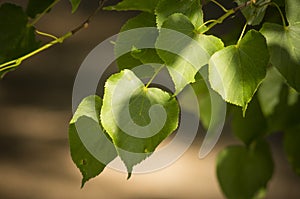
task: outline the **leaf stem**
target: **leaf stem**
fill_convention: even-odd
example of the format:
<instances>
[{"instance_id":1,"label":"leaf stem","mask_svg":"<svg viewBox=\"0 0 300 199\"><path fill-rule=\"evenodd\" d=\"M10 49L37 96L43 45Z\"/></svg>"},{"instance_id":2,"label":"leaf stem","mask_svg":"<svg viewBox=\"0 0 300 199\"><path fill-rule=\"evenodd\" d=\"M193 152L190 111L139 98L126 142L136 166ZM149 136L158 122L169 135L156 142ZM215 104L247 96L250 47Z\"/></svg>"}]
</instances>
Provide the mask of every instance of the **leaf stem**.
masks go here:
<instances>
[{"instance_id":1,"label":"leaf stem","mask_svg":"<svg viewBox=\"0 0 300 199\"><path fill-rule=\"evenodd\" d=\"M243 37L247 26L247 21L246 24L244 26L240 36L238 40L237 45L238 46Z\"/></svg>"},{"instance_id":2,"label":"leaf stem","mask_svg":"<svg viewBox=\"0 0 300 199\"><path fill-rule=\"evenodd\" d=\"M207 27L207 29L200 33L202 33L202 34L206 32L212 28L216 25L221 23L227 18L238 11L252 4L253 3L252 1L254 0L250 0L246 2L245 3L240 5L237 7L233 8L229 10L227 10L227 12L219 18L217 19Z\"/></svg>"},{"instance_id":3,"label":"leaf stem","mask_svg":"<svg viewBox=\"0 0 300 199\"><path fill-rule=\"evenodd\" d=\"M28 25L30 26L34 26L47 12L57 4L60 0L56 0L46 8L42 13L37 15L37 17L33 19L33 21Z\"/></svg>"},{"instance_id":4,"label":"leaf stem","mask_svg":"<svg viewBox=\"0 0 300 199\"><path fill-rule=\"evenodd\" d=\"M270 3L275 6L279 12L281 16L283 25L285 27L287 27L287 25L283 14L280 8L277 3L273 2Z\"/></svg>"},{"instance_id":5,"label":"leaf stem","mask_svg":"<svg viewBox=\"0 0 300 199\"><path fill-rule=\"evenodd\" d=\"M224 12L228 12L228 11L225 7L215 0L211 0L211 2L212 2L222 9Z\"/></svg>"},{"instance_id":6,"label":"leaf stem","mask_svg":"<svg viewBox=\"0 0 300 199\"><path fill-rule=\"evenodd\" d=\"M59 38L51 34L43 32L36 30L35 31L36 33L43 36L49 37L55 40Z\"/></svg>"},{"instance_id":7,"label":"leaf stem","mask_svg":"<svg viewBox=\"0 0 300 199\"><path fill-rule=\"evenodd\" d=\"M146 88L148 88L150 84L151 84L154 79L158 74L165 66L163 63L155 72L154 74L148 82L145 87Z\"/></svg>"}]
</instances>

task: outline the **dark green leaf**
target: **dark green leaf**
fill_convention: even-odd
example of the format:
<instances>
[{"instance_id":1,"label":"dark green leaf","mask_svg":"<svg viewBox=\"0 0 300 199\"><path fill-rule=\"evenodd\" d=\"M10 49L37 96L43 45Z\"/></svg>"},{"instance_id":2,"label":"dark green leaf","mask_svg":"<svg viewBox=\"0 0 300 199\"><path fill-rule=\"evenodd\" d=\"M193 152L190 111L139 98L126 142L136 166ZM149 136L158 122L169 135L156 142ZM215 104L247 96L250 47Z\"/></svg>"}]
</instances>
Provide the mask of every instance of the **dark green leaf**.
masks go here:
<instances>
[{"instance_id":1,"label":"dark green leaf","mask_svg":"<svg viewBox=\"0 0 300 199\"><path fill-rule=\"evenodd\" d=\"M229 46L220 51L219 51L212 56L209 63L209 78L212 88L220 94L225 101L243 107L243 112L245 113L247 106L259 85L265 77L266 73L266 68L269 61L269 55L265 39L260 33L254 30L250 30L241 40L238 45Z\"/></svg>"},{"instance_id":2,"label":"dark green leaf","mask_svg":"<svg viewBox=\"0 0 300 199\"><path fill-rule=\"evenodd\" d=\"M132 71L126 69L118 73L113 75L106 81L103 104L101 112L101 121L104 128L108 133L112 139L117 149L119 155L126 166L130 177L133 166L139 163L151 154L160 143L178 127L179 108L176 99L172 97L169 93L163 91L157 88L146 88L140 80L135 75Z\"/></svg>"},{"instance_id":3,"label":"dark green leaf","mask_svg":"<svg viewBox=\"0 0 300 199\"><path fill-rule=\"evenodd\" d=\"M300 31L300 16L299 11L300 5L300 1L286 0L286 15L290 26L284 27L277 24L269 23L265 23L262 28L261 31L265 37L266 37L271 57L270 61L279 71L286 79L290 86L294 87L299 93L300 89L300 37L299 39Z\"/></svg>"},{"instance_id":4,"label":"dark green leaf","mask_svg":"<svg viewBox=\"0 0 300 199\"><path fill-rule=\"evenodd\" d=\"M100 174L108 163L114 159L117 155L116 151L108 136L103 132L103 129L99 122L100 109L102 105L102 100L97 96L89 96L84 98L78 107L70 123L69 130L69 138L71 155L74 162L81 172L83 177L82 182L82 186L84 186L85 182L94 177Z\"/></svg>"},{"instance_id":5,"label":"dark green leaf","mask_svg":"<svg viewBox=\"0 0 300 199\"><path fill-rule=\"evenodd\" d=\"M271 178L273 173L273 162L271 153L269 147L267 143L262 141L252 143L254 144L249 149L243 146L230 146L225 149L218 155L217 160L217 174L219 183L224 193L228 199L253 199L261 190L266 188L268 182Z\"/></svg>"},{"instance_id":6,"label":"dark green leaf","mask_svg":"<svg viewBox=\"0 0 300 199\"><path fill-rule=\"evenodd\" d=\"M246 116L244 118L242 115L241 111L235 107L233 113L232 126L232 130L235 136L237 137L241 140L247 145L249 145L255 140L262 137L266 134L267 130L267 123L266 119L263 114L259 103L256 97L255 96L249 105Z\"/></svg>"},{"instance_id":7,"label":"dark green leaf","mask_svg":"<svg viewBox=\"0 0 300 199\"><path fill-rule=\"evenodd\" d=\"M1 5L0 10L0 41L1 45L0 52L0 63L14 59L19 57L37 48L39 44L35 39L34 28L27 26L28 18L27 20L27 15L23 12L22 8L13 4L6 3Z\"/></svg>"},{"instance_id":8,"label":"dark green leaf","mask_svg":"<svg viewBox=\"0 0 300 199\"><path fill-rule=\"evenodd\" d=\"M135 10L139 10L141 11L153 13L156 6L159 0L123 0L116 5L110 6L103 8L106 10L116 10L120 11Z\"/></svg>"},{"instance_id":9,"label":"dark green leaf","mask_svg":"<svg viewBox=\"0 0 300 199\"><path fill-rule=\"evenodd\" d=\"M37 15L44 12L44 10L45 10L56 0L29 0L27 7L26 12L29 17L33 18Z\"/></svg>"},{"instance_id":10,"label":"dark green leaf","mask_svg":"<svg viewBox=\"0 0 300 199\"><path fill-rule=\"evenodd\" d=\"M72 8L72 13L76 12L76 11L78 8L81 2L81 0L68 0L71 2Z\"/></svg>"},{"instance_id":11,"label":"dark green leaf","mask_svg":"<svg viewBox=\"0 0 300 199\"><path fill-rule=\"evenodd\" d=\"M252 3L248 6L242 9L242 12L246 19L248 24L251 25L259 25L262 21L264 17L268 4L266 4L272 1L270 0L256 0L256 3ZM239 4L237 5L242 5L249 1L247 0L234 0ZM265 6L260 6L263 5Z\"/></svg>"},{"instance_id":12,"label":"dark green leaf","mask_svg":"<svg viewBox=\"0 0 300 199\"><path fill-rule=\"evenodd\" d=\"M285 152L287 156L289 162L292 166L296 173L300 176L300 157L299 153L300 149L300 125L298 124L299 125L295 127L290 129L285 133L284 138L284 146Z\"/></svg>"},{"instance_id":13,"label":"dark green leaf","mask_svg":"<svg viewBox=\"0 0 300 199\"><path fill-rule=\"evenodd\" d=\"M157 16L157 26L160 28L166 19L171 15L175 13L181 13L187 16L194 26L198 28L199 26L203 24L203 16L202 7L200 1L201 0L190 0L186 1L178 0L160 0L156 8L155 13Z\"/></svg>"},{"instance_id":14,"label":"dark green leaf","mask_svg":"<svg viewBox=\"0 0 300 199\"><path fill-rule=\"evenodd\" d=\"M156 45L157 51L162 60L166 63L169 72L175 85L175 95L179 93L186 85L195 81L194 77L199 70L208 63L208 61L213 53L223 48L223 44L221 40L216 37L200 34L195 33L195 28L188 18L182 14L177 13L172 15L163 23L162 28L157 39Z\"/></svg>"}]
</instances>

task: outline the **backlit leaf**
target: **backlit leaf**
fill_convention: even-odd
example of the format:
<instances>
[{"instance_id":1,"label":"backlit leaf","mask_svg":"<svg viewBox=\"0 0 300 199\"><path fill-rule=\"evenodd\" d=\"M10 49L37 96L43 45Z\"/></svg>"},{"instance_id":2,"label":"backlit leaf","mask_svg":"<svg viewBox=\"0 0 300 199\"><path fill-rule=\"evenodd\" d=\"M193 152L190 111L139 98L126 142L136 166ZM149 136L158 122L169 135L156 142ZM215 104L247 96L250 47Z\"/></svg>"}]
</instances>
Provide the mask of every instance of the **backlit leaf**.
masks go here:
<instances>
[{"instance_id":1,"label":"backlit leaf","mask_svg":"<svg viewBox=\"0 0 300 199\"><path fill-rule=\"evenodd\" d=\"M104 128L108 133L112 139L116 147L118 153L128 170L128 178L131 175L133 166L139 163L151 154L160 143L178 127L179 108L176 99L168 93L157 88L146 88L140 80L135 75L132 71L126 69L118 73L113 75L106 81L103 104L101 112L101 121Z\"/></svg>"},{"instance_id":2,"label":"backlit leaf","mask_svg":"<svg viewBox=\"0 0 300 199\"><path fill-rule=\"evenodd\" d=\"M231 45L219 51L212 56L209 63L209 80L213 89L221 95L225 101L243 107L243 112L245 113L247 106L259 85L265 77L266 73L266 68L269 61L269 55L265 39L260 33L254 30L250 30L242 39L238 45Z\"/></svg>"},{"instance_id":3,"label":"backlit leaf","mask_svg":"<svg viewBox=\"0 0 300 199\"><path fill-rule=\"evenodd\" d=\"M82 182L82 186L84 186L85 182L94 177L100 174L109 162L113 160L117 155L116 151L108 136L104 132L102 127L99 122L100 109L102 105L102 101L100 97L96 96L89 96L84 98L78 107L70 123L69 128L69 136L70 148L72 159L81 172L83 177Z\"/></svg>"},{"instance_id":4,"label":"backlit leaf","mask_svg":"<svg viewBox=\"0 0 300 199\"><path fill-rule=\"evenodd\" d=\"M182 14L177 13L170 16L164 23L157 39L156 46L158 54L167 66L169 72L175 85L175 95L179 93L186 85L195 81L194 77L199 70L208 63L208 61L213 53L223 48L223 44L221 40L213 36L209 35L199 34L195 33L195 28L188 18Z\"/></svg>"}]
</instances>

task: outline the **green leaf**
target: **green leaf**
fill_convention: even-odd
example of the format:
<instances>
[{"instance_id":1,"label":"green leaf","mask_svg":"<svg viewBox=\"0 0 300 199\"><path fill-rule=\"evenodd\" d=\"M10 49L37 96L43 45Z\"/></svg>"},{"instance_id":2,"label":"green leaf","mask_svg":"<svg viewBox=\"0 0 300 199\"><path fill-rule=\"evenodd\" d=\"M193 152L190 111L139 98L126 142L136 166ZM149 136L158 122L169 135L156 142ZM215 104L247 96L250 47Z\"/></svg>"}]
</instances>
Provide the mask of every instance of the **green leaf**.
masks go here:
<instances>
[{"instance_id":1,"label":"green leaf","mask_svg":"<svg viewBox=\"0 0 300 199\"><path fill-rule=\"evenodd\" d=\"M128 20L123 26L116 42L115 48L114 48L117 59L117 64L120 70L125 69L131 69L135 67L143 64L152 63L164 63L159 57L154 49L154 44L158 35L158 30L153 28L151 33L148 29L141 30L137 28L152 27L156 27L155 16L150 13L142 13L137 16L133 18ZM142 49L136 48L145 44L153 48L148 48ZM132 30L136 28L135 32L125 33L121 33L123 32Z\"/></svg>"},{"instance_id":2,"label":"green leaf","mask_svg":"<svg viewBox=\"0 0 300 199\"><path fill-rule=\"evenodd\" d=\"M160 57L166 64L169 72L175 85L175 95L179 93L186 85L195 81L194 77L199 70L208 63L208 61L213 53L223 48L223 44L221 40L216 37L200 34L195 33L195 28L188 18L182 14L177 13L170 16L163 24L156 42L157 51Z\"/></svg>"},{"instance_id":3,"label":"green leaf","mask_svg":"<svg viewBox=\"0 0 300 199\"><path fill-rule=\"evenodd\" d=\"M89 96L84 98L78 107L70 123L69 128L69 136L70 148L72 159L81 172L83 177L82 182L82 187L84 186L85 182L94 177L100 174L108 163L114 159L117 155L116 151L108 136L104 132L102 127L99 122L100 109L102 105L102 101L100 97L96 96Z\"/></svg>"},{"instance_id":4,"label":"green leaf","mask_svg":"<svg viewBox=\"0 0 300 199\"><path fill-rule=\"evenodd\" d=\"M76 11L78 8L81 2L81 0L69 0L72 6L72 13L76 12Z\"/></svg>"},{"instance_id":5,"label":"green leaf","mask_svg":"<svg viewBox=\"0 0 300 199\"><path fill-rule=\"evenodd\" d=\"M279 73L274 67L272 67L268 69L266 77L262 83L258 91L258 98L263 112L265 116L267 116L271 115L274 111L275 106L280 103L280 93L284 80L283 78Z\"/></svg>"},{"instance_id":6,"label":"green leaf","mask_svg":"<svg viewBox=\"0 0 300 199\"><path fill-rule=\"evenodd\" d=\"M156 6L159 0L124 0L113 6L108 6L103 9L106 10L114 10L121 11L136 10L153 13Z\"/></svg>"},{"instance_id":7,"label":"green leaf","mask_svg":"<svg viewBox=\"0 0 300 199\"><path fill-rule=\"evenodd\" d=\"M160 143L177 128L178 124L179 110L177 100L168 93L157 88L146 88L140 80L135 75L132 71L125 69L119 73L112 75L106 82L103 102L103 106L101 112L101 121L104 128L108 133L112 139L119 155L126 166L129 174L128 179L131 175L133 166L139 163L151 154Z\"/></svg>"},{"instance_id":8,"label":"green leaf","mask_svg":"<svg viewBox=\"0 0 300 199\"><path fill-rule=\"evenodd\" d=\"M234 107L233 113L232 126L232 130L235 136L241 140L247 145L250 145L251 143L259 138L261 138L266 134L267 130L267 121L263 114L259 103L256 96L255 96L249 105L246 116L244 118L242 115L239 108Z\"/></svg>"},{"instance_id":9,"label":"green leaf","mask_svg":"<svg viewBox=\"0 0 300 199\"><path fill-rule=\"evenodd\" d=\"M292 166L295 172L300 176L300 158L299 154L300 148L299 142L300 144L300 125L297 126L288 130L284 135L284 140L283 140L285 152L287 156L289 162Z\"/></svg>"},{"instance_id":10,"label":"green leaf","mask_svg":"<svg viewBox=\"0 0 300 199\"><path fill-rule=\"evenodd\" d=\"M245 114L247 106L258 87L266 75L266 70L269 60L269 56L265 38L258 32L254 30L250 30L241 40L238 45L229 46L220 51L219 51L212 56L209 62L209 78L212 88L220 94L225 101L242 107Z\"/></svg>"},{"instance_id":11,"label":"green leaf","mask_svg":"<svg viewBox=\"0 0 300 199\"><path fill-rule=\"evenodd\" d=\"M219 183L224 193L228 199L253 199L261 190L266 188L268 181L271 179L274 167L271 153L269 147L267 143L263 141L260 141L253 144L249 149L243 146L230 146L225 149L218 155L217 160L217 175Z\"/></svg>"},{"instance_id":12,"label":"green leaf","mask_svg":"<svg viewBox=\"0 0 300 199\"><path fill-rule=\"evenodd\" d=\"M0 11L0 41L1 45L0 54L0 63L14 59L19 57L37 48L39 44L35 39L34 28L27 26L28 19L26 14L23 12L22 7L9 3L1 4Z\"/></svg>"},{"instance_id":13,"label":"green leaf","mask_svg":"<svg viewBox=\"0 0 300 199\"><path fill-rule=\"evenodd\" d=\"M278 24L270 23L265 23L260 31L266 37L271 57L270 61L279 71L286 79L289 85L291 86L299 92L300 90L300 40L299 36L300 32L300 13L299 15L300 1L286 0L286 16L290 26L284 27Z\"/></svg>"},{"instance_id":14,"label":"green leaf","mask_svg":"<svg viewBox=\"0 0 300 199\"><path fill-rule=\"evenodd\" d=\"M45 10L56 0L29 0L28 4L27 5L26 12L29 17L34 18L39 14L44 12L44 10Z\"/></svg>"},{"instance_id":15,"label":"green leaf","mask_svg":"<svg viewBox=\"0 0 300 199\"><path fill-rule=\"evenodd\" d=\"M256 2L255 3L251 3L250 5L246 7L241 10L246 19L248 24L251 25L259 25L262 21L265 15L266 10L268 6L267 2L268 3L272 1L270 0L256 0ZM249 1L247 0L234 0L239 4L237 5L242 5ZM265 5L263 6L260 5Z\"/></svg>"},{"instance_id":16,"label":"green leaf","mask_svg":"<svg viewBox=\"0 0 300 199\"><path fill-rule=\"evenodd\" d=\"M166 19L171 15L175 13L181 13L187 16L195 27L197 27L203 24L203 16L202 7L200 1L201 0L191 0L187 1L177 0L160 0L155 10L155 14L157 15L157 26L160 28Z\"/></svg>"}]
</instances>

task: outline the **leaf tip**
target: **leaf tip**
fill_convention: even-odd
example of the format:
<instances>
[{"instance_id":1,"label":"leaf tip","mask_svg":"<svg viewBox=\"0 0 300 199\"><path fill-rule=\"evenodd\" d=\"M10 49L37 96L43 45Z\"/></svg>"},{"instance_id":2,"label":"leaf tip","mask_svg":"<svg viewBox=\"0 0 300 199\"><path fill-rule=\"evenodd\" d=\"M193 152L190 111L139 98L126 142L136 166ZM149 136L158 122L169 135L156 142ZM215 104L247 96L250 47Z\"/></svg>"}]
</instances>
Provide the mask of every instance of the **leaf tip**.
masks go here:
<instances>
[{"instance_id":1,"label":"leaf tip","mask_svg":"<svg viewBox=\"0 0 300 199\"><path fill-rule=\"evenodd\" d=\"M131 178L132 174L132 172L128 172L127 179L128 180Z\"/></svg>"}]
</instances>

